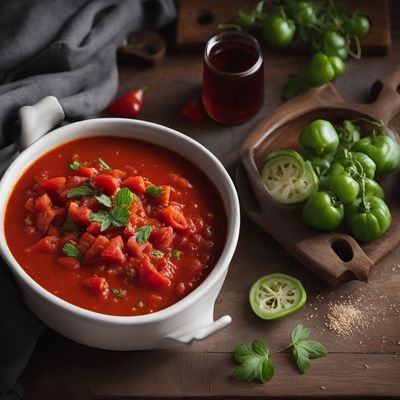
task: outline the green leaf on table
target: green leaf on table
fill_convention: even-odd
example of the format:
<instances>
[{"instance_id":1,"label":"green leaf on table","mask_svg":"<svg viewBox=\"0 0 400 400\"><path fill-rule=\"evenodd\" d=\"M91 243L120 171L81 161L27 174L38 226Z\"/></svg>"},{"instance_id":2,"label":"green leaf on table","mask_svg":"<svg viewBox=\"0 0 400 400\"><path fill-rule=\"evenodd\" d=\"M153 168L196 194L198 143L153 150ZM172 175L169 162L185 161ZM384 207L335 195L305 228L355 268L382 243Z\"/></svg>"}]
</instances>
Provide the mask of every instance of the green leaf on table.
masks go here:
<instances>
[{"instance_id":1,"label":"green leaf on table","mask_svg":"<svg viewBox=\"0 0 400 400\"><path fill-rule=\"evenodd\" d=\"M305 340L310 334L310 329L303 325L299 324L293 329L291 335L293 347L292 352L297 364L298 368L301 373L305 373L310 365L310 360L326 356L328 351L319 342L312 340Z\"/></svg>"},{"instance_id":2,"label":"green leaf on table","mask_svg":"<svg viewBox=\"0 0 400 400\"><path fill-rule=\"evenodd\" d=\"M264 342L255 339L254 341L242 344L236 347L234 351L234 356L236 361L241 364L234 371L233 375L236 379L249 382L254 381L259 381L262 383L269 381L274 376L274 366L269 358L269 352L268 348Z\"/></svg>"}]
</instances>

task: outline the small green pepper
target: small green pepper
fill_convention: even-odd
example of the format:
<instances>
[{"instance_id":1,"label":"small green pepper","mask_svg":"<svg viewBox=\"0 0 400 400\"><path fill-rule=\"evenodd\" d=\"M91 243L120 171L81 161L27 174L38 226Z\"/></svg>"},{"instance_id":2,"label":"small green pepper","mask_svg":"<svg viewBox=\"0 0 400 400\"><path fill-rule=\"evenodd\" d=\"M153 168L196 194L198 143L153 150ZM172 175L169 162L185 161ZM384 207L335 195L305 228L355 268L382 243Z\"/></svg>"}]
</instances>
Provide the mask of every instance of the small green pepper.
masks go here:
<instances>
[{"instance_id":1,"label":"small green pepper","mask_svg":"<svg viewBox=\"0 0 400 400\"><path fill-rule=\"evenodd\" d=\"M367 242L379 238L387 231L391 224L391 215L389 209L383 200L375 196L365 196L364 199L359 198L352 203L352 204L345 207L345 219L346 225L349 231L354 238L360 241Z\"/></svg>"},{"instance_id":2,"label":"small green pepper","mask_svg":"<svg viewBox=\"0 0 400 400\"><path fill-rule=\"evenodd\" d=\"M358 168L360 174L364 173L367 178L373 179L375 175L376 170L376 166L374 162L370 157L363 153L359 152L348 152L346 149L339 157L335 158L335 161L343 165L344 167L354 165Z\"/></svg>"},{"instance_id":3,"label":"small green pepper","mask_svg":"<svg viewBox=\"0 0 400 400\"><path fill-rule=\"evenodd\" d=\"M352 17L348 17L344 18L343 25L346 32L350 35L355 36L361 39L365 37L369 33L370 27L370 23L368 18L363 15L356 12Z\"/></svg>"},{"instance_id":4,"label":"small green pepper","mask_svg":"<svg viewBox=\"0 0 400 400\"><path fill-rule=\"evenodd\" d=\"M306 68L304 73L304 77L309 86L319 86L323 84L327 83L331 81L338 75L344 72L345 66L341 58L334 56L328 56L322 53L315 54Z\"/></svg>"},{"instance_id":5,"label":"small green pepper","mask_svg":"<svg viewBox=\"0 0 400 400\"><path fill-rule=\"evenodd\" d=\"M271 46L275 48L281 48L289 46L293 42L294 34L295 36L296 27L293 21L278 14L274 13L270 13L262 22L262 32L264 40Z\"/></svg>"},{"instance_id":6,"label":"small green pepper","mask_svg":"<svg viewBox=\"0 0 400 400\"><path fill-rule=\"evenodd\" d=\"M286 6L285 4L285 9L290 17L292 19L298 24L303 26L313 21L315 17L315 13L313 5L308 1L302 1L296 0L294 1L290 1Z\"/></svg>"},{"instance_id":7,"label":"small green pepper","mask_svg":"<svg viewBox=\"0 0 400 400\"><path fill-rule=\"evenodd\" d=\"M323 38L323 51L325 55L339 57L343 60L346 60L348 56L347 44L345 38L340 34L334 31L327 31Z\"/></svg>"},{"instance_id":8,"label":"small green pepper","mask_svg":"<svg viewBox=\"0 0 400 400\"><path fill-rule=\"evenodd\" d=\"M335 162L330 169L328 182L329 188L344 204L348 204L355 200L359 194L360 188L359 184L355 178L358 172L354 165L346 168L341 164L339 162Z\"/></svg>"},{"instance_id":9,"label":"small green pepper","mask_svg":"<svg viewBox=\"0 0 400 400\"><path fill-rule=\"evenodd\" d=\"M365 194L375 196L384 199L384 192L380 185L375 181L373 179L365 178L364 177L365 190Z\"/></svg>"},{"instance_id":10,"label":"small green pepper","mask_svg":"<svg viewBox=\"0 0 400 400\"><path fill-rule=\"evenodd\" d=\"M249 28L254 26L256 22L256 12L253 10L249 11L243 10L239 10L237 17L235 22L239 25L246 28Z\"/></svg>"},{"instance_id":11,"label":"small green pepper","mask_svg":"<svg viewBox=\"0 0 400 400\"><path fill-rule=\"evenodd\" d=\"M367 155L376 163L376 172L377 176L386 175L400 166L400 147L398 143L388 136L380 134L373 134L356 142L351 149L353 151L365 153Z\"/></svg>"},{"instance_id":12,"label":"small green pepper","mask_svg":"<svg viewBox=\"0 0 400 400\"><path fill-rule=\"evenodd\" d=\"M338 146L339 142L339 138L337 133L334 127L329 121L318 119L309 124L301 131L299 139L303 146L307 149L313 153L318 156L323 156L327 154L335 152Z\"/></svg>"},{"instance_id":13,"label":"small green pepper","mask_svg":"<svg viewBox=\"0 0 400 400\"><path fill-rule=\"evenodd\" d=\"M337 229L340 225L344 216L344 210L343 205L334 194L328 191L319 191L310 196L304 205L301 216L302 221L307 225L316 229L327 231L331 231Z\"/></svg>"}]
</instances>

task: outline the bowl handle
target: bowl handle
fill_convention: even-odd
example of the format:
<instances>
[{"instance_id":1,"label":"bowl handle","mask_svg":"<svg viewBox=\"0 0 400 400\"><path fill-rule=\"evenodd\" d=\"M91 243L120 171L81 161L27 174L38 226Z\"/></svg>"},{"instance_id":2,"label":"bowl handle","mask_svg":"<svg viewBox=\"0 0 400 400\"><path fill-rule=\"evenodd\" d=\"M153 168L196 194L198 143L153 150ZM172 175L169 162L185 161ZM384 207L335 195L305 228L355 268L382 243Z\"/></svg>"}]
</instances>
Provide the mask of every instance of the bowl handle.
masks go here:
<instances>
[{"instance_id":1,"label":"bowl handle","mask_svg":"<svg viewBox=\"0 0 400 400\"><path fill-rule=\"evenodd\" d=\"M208 324L191 331L177 331L170 334L165 338L167 341L171 340L183 344L188 344L194 340L202 340L217 332L221 330L231 323L232 319L230 315L225 315L220 318Z\"/></svg>"},{"instance_id":2,"label":"bowl handle","mask_svg":"<svg viewBox=\"0 0 400 400\"><path fill-rule=\"evenodd\" d=\"M57 98L53 96L48 96L33 105L20 108L19 113L21 129L19 143L19 148L21 151L28 147L37 140L52 129L57 124L63 121L65 116L64 112Z\"/></svg>"}]
</instances>

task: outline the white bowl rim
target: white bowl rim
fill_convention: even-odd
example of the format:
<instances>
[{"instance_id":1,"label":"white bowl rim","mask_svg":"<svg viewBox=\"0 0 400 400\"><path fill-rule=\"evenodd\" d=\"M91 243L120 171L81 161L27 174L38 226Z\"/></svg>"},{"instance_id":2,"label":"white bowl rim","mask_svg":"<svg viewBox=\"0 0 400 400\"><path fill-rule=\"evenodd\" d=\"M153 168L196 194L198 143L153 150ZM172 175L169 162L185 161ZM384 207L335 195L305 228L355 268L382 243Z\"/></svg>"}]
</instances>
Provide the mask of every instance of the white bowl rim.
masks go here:
<instances>
[{"instance_id":1,"label":"white bowl rim","mask_svg":"<svg viewBox=\"0 0 400 400\"><path fill-rule=\"evenodd\" d=\"M36 154L26 166L24 171L39 158L48 152L65 143L89 136L87 131L69 140L63 136L66 128L87 129L95 129L97 124L111 123L116 124L128 124L135 128L145 127L157 130L161 130L190 144L207 155L218 168L229 189L228 197L232 203L231 212L225 209L227 220L227 226L225 243L220 257L204 281L190 293L176 303L156 312L137 316L119 316L101 313L85 309L58 297L47 290L34 280L18 263L8 247L4 230L4 218L9 196L3 200L0 195L0 236L5 240L0 240L0 254L24 282L40 296L44 297L64 310L84 318L121 325L130 325L151 323L169 318L179 313L201 299L221 277L228 268L234 254L239 236L240 224L240 209L238 196L232 180L223 165L213 153L200 143L178 131L160 124L142 120L132 120L124 118L95 118L71 123L53 130L43 136L18 155L7 169L0 182L0 194L5 191L10 194L13 189L7 189L4 182L11 180L14 186L18 180L12 177L14 167L20 158L25 156L27 152L33 152L45 142L57 135L64 140L59 140L56 146L43 150ZM145 137L137 140L146 141ZM190 162L185 156L177 152L179 154ZM224 266L228 259L228 265ZM202 170L207 176L206 172Z\"/></svg>"}]
</instances>

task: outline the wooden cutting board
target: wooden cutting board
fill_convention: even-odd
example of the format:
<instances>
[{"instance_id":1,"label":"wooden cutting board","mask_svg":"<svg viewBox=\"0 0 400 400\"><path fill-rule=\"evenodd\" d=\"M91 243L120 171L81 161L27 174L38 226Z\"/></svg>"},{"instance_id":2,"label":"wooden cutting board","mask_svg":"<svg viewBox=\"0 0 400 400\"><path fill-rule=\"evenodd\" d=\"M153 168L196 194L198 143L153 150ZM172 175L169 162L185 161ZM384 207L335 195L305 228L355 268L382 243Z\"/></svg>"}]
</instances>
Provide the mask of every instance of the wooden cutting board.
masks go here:
<instances>
[{"instance_id":1,"label":"wooden cutting board","mask_svg":"<svg viewBox=\"0 0 400 400\"><path fill-rule=\"evenodd\" d=\"M237 172L237 185L242 207L249 217L273 237L293 256L332 286L354 279L367 281L373 265L395 248L400 242L400 170L395 171L380 181L385 193L385 200L392 214L392 225L383 237L368 243L359 243L344 231L322 233L308 227L300 221L300 206L284 206L273 200L261 179L260 172L267 154L275 150L285 148L299 148L299 132L310 122L319 118L326 119L334 123L339 123L346 119L352 119L360 117L384 121L395 140L400 141L399 133L392 129L390 123L400 112L400 67L374 85L373 90L376 100L369 104L352 104L344 102L331 84L316 88L283 104L261 121L248 136L241 149L241 162Z\"/></svg>"},{"instance_id":2,"label":"wooden cutting board","mask_svg":"<svg viewBox=\"0 0 400 400\"><path fill-rule=\"evenodd\" d=\"M176 37L176 43L179 48L199 48L203 47L207 40L218 32L218 23L225 23L234 18L238 11L241 9L254 7L255 0L181 0L179 10ZM388 54L391 48L390 19L388 8L388 0L349 0L345 1L351 10L360 10L366 13L371 21L371 28L370 32L366 38L362 40L363 54L370 55L377 55ZM304 49L297 48L293 48L292 51L304 51Z\"/></svg>"}]
</instances>

